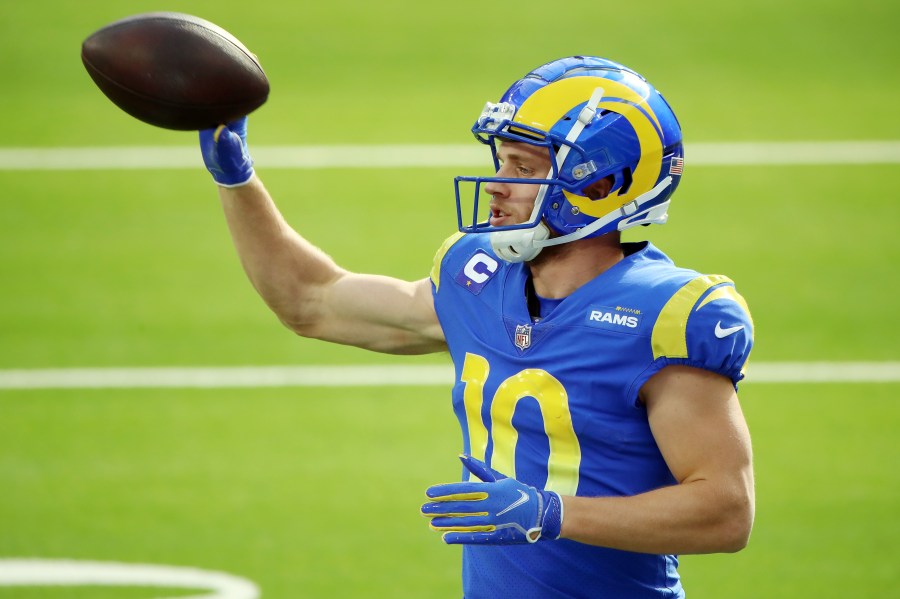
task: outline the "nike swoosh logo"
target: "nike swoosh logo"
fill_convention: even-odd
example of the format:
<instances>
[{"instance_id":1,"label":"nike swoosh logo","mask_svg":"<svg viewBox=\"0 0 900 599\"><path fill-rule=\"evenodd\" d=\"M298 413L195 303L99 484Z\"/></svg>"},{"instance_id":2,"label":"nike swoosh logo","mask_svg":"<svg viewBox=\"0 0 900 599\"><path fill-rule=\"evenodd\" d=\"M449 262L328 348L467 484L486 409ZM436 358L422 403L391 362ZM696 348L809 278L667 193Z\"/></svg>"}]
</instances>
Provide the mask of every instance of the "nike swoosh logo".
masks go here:
<instances>
[{"instance_id":1,"label":"nike swoosh logo","mask_svg":"<svg viewBox=\"0 0 900 599\"><path fill-rule=\"evenodd\" d=\"M501 511L496 514L496 516L500 516L529 501L529 498L525 491L521 490L517 491L522 495L519 499L512 503Z\"/></svg>"},{"instance_id":2,"label":"nike swoosh logo","mask_svg":"<svg viewBox=\"0 0 900 599\"><path fill-rule=\"evenodd\" d=\"M721 326L721 321L718 321L715 327L714 333L716 337L721 339L733 334L743 329L745 325L739 325L723 329Z\"/></svg>"}]
</instances>

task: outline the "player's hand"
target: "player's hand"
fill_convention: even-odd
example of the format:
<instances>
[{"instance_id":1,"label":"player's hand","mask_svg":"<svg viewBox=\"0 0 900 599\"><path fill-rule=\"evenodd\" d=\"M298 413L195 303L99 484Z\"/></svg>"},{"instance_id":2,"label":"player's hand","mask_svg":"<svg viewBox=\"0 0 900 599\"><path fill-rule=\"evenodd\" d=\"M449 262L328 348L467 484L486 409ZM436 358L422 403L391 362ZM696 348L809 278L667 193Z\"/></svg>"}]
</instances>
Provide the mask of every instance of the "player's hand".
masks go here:
<instances>
[{"instance_id":1,"label":"player's hand","mask_svg":"<svg viewBox=\"0 0 900 599\"><path fill-rule=\"evenodd\" d=\"M221 125L214 129L206 129L199 132L200 145L204 163L218 185L225 187L238 187L248 183L254 173L252 160L249 154L247 146L247 116L226 125Z\"/></svg>"},{"instance_id":2,"label":"player's hand","mask_svg":"<svg viewBox=\"0 0 900 599\"><path fill-rule=\"evenodd\" d=\"M431 528L443 532L443 542L450 544L491 544L500 545L533 543L539 540L551 540L559 538L563 514L561 497L555 492L540 490L508 477L490 468L483 462L467 455L459 457L466 468L484 482L464 482L436 485L426 489L426 494L432 501L424 504L421 509L423 515L432 519Z\"/></svg>"}]
</instances>

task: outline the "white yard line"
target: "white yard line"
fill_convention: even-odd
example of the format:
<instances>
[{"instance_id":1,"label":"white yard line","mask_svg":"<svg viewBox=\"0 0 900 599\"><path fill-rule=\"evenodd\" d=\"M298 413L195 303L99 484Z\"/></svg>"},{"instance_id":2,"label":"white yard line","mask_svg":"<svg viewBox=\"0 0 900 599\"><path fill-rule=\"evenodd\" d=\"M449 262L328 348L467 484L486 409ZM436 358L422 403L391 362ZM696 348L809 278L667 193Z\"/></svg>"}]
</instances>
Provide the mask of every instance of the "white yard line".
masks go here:
<instances>
[{"instance_id":1,"label":"white yard line","mask_svg":"<svg viewBox=\"0 0 900 599\"><path fill-rule=\"evenodd\" d=\"M442 386L449 388L454 382L453 368L448 365L405 366L401 365L368 365L324 366L292 366L92 368L0 370L0 390L114 388L225 388L308 387ZM900 383L900 362L782 362L778 363L751 363L745 383Z\"/></svg>"},{"instance_id":2,"label":"white yard line","mask_svg":"<svg viewBox=\"0 0 900 599\"><path fill-rule=\"evenodd\" d=\"M149 564L134 564L55 559L0 558L0 587L92 586L141 587L158 587L200 590L204 593L189 597L178 595L184 599L257 599L261 596L258 586L250 580L227 573L186 567Z\"/></svg>"},{"instance_id":3,"label":"white yard line","mask_svg":"<svg viewBox=\"0 0 900 599\"><path fill-rule=\"evenodd\" d=\"M264 169L387 168L484 167L489 165L489 152L475 142L461 145L412 145L250 146L255 162ZM900 164L900 140L879 141L763 142L697 142L685 145L686 166L832 165L839 164ZM199 150L196 146L123 146L119 147L58 147L52 148L16 147L0 148L0 171L171 169L190 169L203 168Z\"/></svg>"}]
</instances>

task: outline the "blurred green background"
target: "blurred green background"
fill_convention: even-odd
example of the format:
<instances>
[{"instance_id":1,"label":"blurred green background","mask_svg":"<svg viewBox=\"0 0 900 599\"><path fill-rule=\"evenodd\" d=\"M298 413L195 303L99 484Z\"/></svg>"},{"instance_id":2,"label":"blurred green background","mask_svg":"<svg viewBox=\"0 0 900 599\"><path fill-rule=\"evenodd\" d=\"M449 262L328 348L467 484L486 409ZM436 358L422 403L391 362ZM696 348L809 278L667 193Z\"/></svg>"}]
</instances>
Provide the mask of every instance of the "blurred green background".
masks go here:
<instances>
[{"instance_id":1,"label":"blurred green background","mask_svg":"<svg viewBox=\"0 0 900 599\"><path fill-rule=\"evenodd\" d=\"M259 56L273 84L270 100L250 120L250 145L470 143L469 127L487 99L495 101L508 84L539 64L572 53L598 54L626 63L649 78L676 108L687 139L687 170L666 225L629 234L651 239L683 266L731 275L752 307L758 335L753 361L897 361L898 323L897 164L691 167L690 143L729 141L899 140L900 4L884 1L640 3L636 6L522 1L514 4L338 1L323 3L209 1L76 3L53 0L0 3L1 147L195 146L195 134L154 129L121 113L96 89L80 63L79 47L85 36L114 19L145 11L172 10L200 15L230 30ZM445 389L437 387L189 390L0 390L0 558L45 557L181 565L229 572L256 581L266 599L313 597L459 598L459 553L442 545L417 512L425 486L457 477L458 433ZM447 356L392 358L296 338L280 326L245 282L198 151L196 170L0 171L0 369L69 367L350 364L444 364ZM682 568L689 597L883 597L900 583L897 456L898 384L748 384L741 391L756 450L758 513L752 544L738 555L686 556ZM289 221L347 268L410 278L427 276L434 250L455 227L452 180L457 168L278 170L256 165ZM156 597L159 590L0 588L0 597Z\"/></svg>"}]
</instances>

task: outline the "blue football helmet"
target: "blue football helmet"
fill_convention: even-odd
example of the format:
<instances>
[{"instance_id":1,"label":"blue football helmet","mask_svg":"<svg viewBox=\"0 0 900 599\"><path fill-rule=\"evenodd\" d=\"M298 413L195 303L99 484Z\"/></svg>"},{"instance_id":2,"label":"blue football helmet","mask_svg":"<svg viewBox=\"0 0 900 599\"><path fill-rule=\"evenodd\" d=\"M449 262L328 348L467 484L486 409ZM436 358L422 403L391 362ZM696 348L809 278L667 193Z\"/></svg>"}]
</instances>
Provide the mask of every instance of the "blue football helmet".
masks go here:
<instances>
[{"instance_id":1,"label":"blue football helmet","mask_svg":"<svg viewBox=\"0 0 900 599\"><path fill-rule=\"evenodd\" d=\"M598 57L576 56L556 60L541 66L513 84L496 104L488 102L472 129L477 139L491 148L495 169L500 169L497 153L497 140L522 142L547 149L551 167L545 179L514 179L494 177L455 177L459 231L470 233L490 233L493 248L504 261L519 262L533 259L543 248L641 225L665 223L671 196L680 181L683 167L682 133L677 119L664 97L639 74L620 64ZM530 221L516 225L492 226L479 216L479 198L482 184L493 182L540 185ZM584 191L594 183L611 176L611 192L602 199L589 199ZM474 184L475 205L469 210L463 208L460 183Z\"/></svg>"}]
</instances>

